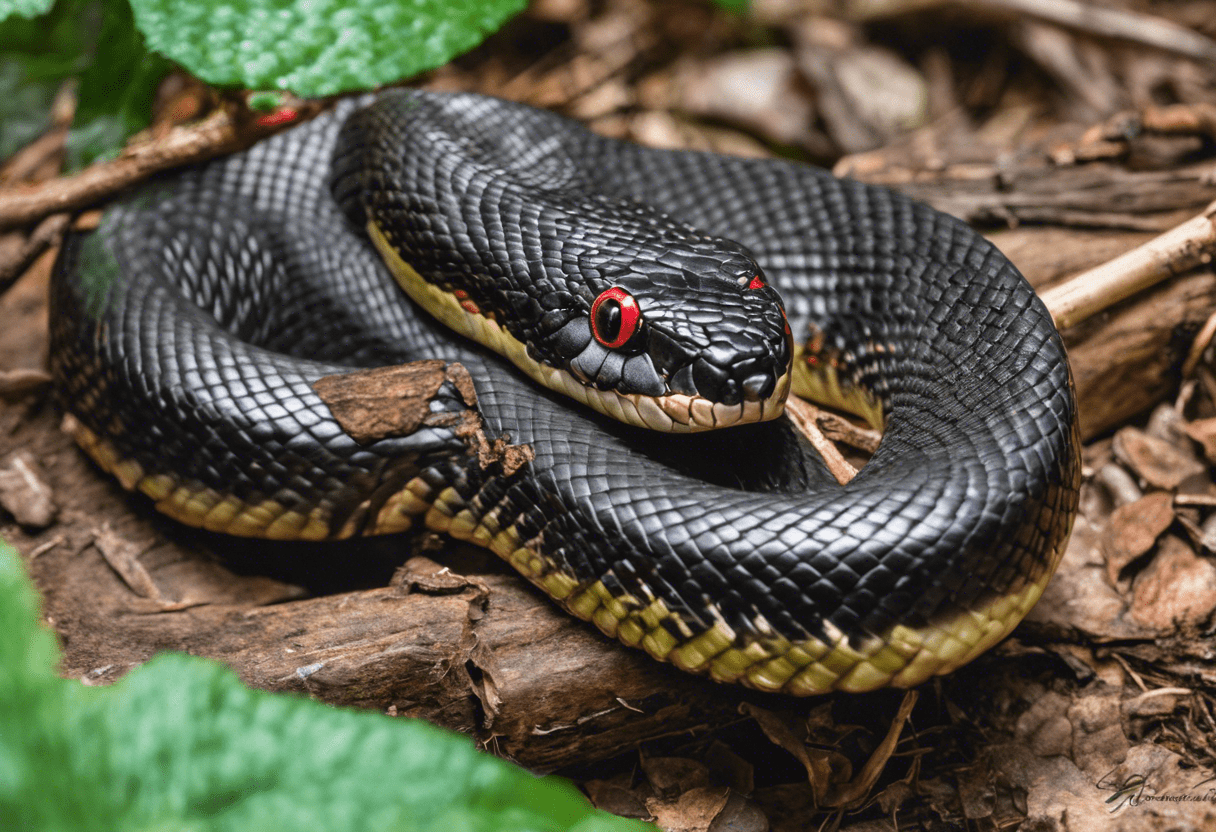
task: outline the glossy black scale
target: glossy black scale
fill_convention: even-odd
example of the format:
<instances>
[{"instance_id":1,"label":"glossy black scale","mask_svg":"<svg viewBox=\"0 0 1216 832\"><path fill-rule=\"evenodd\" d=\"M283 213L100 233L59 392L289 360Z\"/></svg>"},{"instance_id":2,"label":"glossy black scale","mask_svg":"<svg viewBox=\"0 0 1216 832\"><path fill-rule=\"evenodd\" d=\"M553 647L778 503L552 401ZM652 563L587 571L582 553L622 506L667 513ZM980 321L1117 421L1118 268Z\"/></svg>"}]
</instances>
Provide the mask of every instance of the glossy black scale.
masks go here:
<instances>
[{"instance_id":1,"label":"glossy black scale","mask_svg":"<svg viewBox=\"0 0 1216 832\"><path fill-rule=\"evenodd\" d=\"M478 96L398 92L419 130L440 117L467 125L470 142L494 142L525 123L580 160L587 181L607 199L678 217L691 228L739 242L782 296L795 339L813 330L844 362L838 371L879 393L888 417L884 441L872 460L848 486L838 487L786 420L693 436L658 435L599 418L534 387L504 363L419 316L331 193L330 158L350 104L243 153L161 180L108 212L97 232L71 238L55 274L52 362L66 408L98 434L109 433L116 448L151 472L164 471L219 490L238 482L247 499L281 499L302 507L324 499L339 519L353 516L366 489L419 474L437 490L459 476L482 509L496 508L503 528L516 521L559 566L588 582L606 577L626 592L655 594L694 625L709 626L718 615L745 635L761 617L792 640L825 633L829 623L851 638L884 633L897 623L918 626L1037 582L1052 567L1075 514L1079 469L1075 405L1062 343L1041 303L1007 259L962 223L900 196L791 163L650 150L597 137L551 114ZM510 477L469 457L464 441L441 426L360 447L340 431L310 386L322 374L425 357L464 362L473 377L488 435L531 446L536 458ZM675 374L675 384L726 389L760 382L731 377L707 358ZM537 311L557 342L587 347L590 325ZM279 337L249 322L272 318L307 328L308 336ZM283 280L261 280L241 262L274 264ZM225 283L222 293L190 289L194 281L214 273ZM538 250L561 263L560 245L528 240L519 251ZM726 347L736 311L723 306L717 338ZM456 390L445 390L436 407L461 408ZM600 324L609 337L617 323L610 307ZM185 239L194 253L169 255Z\"/></svg>"}]
</instances>

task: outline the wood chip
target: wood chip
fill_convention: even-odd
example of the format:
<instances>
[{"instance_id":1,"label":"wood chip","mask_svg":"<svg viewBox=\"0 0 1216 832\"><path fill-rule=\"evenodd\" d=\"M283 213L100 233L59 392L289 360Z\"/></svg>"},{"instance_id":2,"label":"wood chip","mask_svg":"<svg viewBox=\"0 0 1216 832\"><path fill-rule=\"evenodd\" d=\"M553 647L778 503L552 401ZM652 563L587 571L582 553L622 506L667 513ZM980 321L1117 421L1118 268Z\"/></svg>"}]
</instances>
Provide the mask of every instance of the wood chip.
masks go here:
<instances>
[{"instance_id":1,"label":"wood chip","mask_svg":"<svg viewBox=\"0 0 1216 832\"><path fill-rule=\"evenodd\" d=\"M32 528L45 528L55 520L58 510L53 491L33 455L26 451L18 451L10 456L5 466L0 469L0 505L11 514L20 525Z\"/></svg>"},{"instance_id":2,"label":"wood chip","mask_svg":"<svg viewBox=\"0 0 1216 832\"><path fill-rule=\"evenodd\" d=\"M139 559L145 547L130 540L115 531L107 524L98 531L95 538L95 545L107 563L118 575L131 591L143 598L159 602L167 601L151 575Z\"/></svg>"},{"instance_id":3,"label":"wood chip","mask_svg":"<svg viewBox=\"0 0 1216 832\"><path fill-rule=\"evenodd\" d=\"M9 370L0 370L0 396L16 399L34 391L49 385L52 381L50 374L40 369L17 368Z\"/></svg>"}]
</instances>

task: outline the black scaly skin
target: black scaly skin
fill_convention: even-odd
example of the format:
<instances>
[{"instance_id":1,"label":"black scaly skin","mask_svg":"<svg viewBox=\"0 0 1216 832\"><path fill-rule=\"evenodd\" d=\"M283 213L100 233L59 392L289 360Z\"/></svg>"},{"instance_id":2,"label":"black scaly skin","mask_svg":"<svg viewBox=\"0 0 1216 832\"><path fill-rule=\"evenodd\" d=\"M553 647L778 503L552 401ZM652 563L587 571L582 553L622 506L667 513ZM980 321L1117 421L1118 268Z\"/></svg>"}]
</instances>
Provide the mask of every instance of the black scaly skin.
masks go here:
<instances>
[{"instance_id":1,"label":"black scaly skin","mask_svg":"<svg viewBox=\"0 0 1216 832\"><path fill-rule=\"evenodd\" d=\"M747 288L763 271L746 249L726 236L713 237L627 192L613 189L614 166L597 167L600 144L587 132L565 130L563 121L527 108L489 107L481 99L439 99L397 90L347 120L334 159L334 194L360 229L372 215L396 250L433 285L465 291L482 309L503 310L498 320L539 359L566 370L572 365L598 387L655 396L670 392L697 394L729 405L770 397L790 363L789 337L779 295L771 287ZM613 285L632 293L642 311L643 331L626 350L609 351L593 339L587 315L595 297Z\"/></svg>"},{"instance_id":2,"label":"black scaly skin","mask_svg":"<svg viewBox=\"0 0 1216 832\"><path fill-rule=\"evenodd\" d=\"M1075 514L1079 469L1076 411L1063 345L1045 309L1021 276L993 247L960 222L900 196L794 164L645 149L600 138L550 114L475 96L414 95L429 108L450 106L488 135L522 118L570 144L608 200L631 198L747 248L782 295L796 339L816 327L845 377L876 392L888 417L882 446L852 483L838 487L786 419L690 436L655 435L574 408L415 312L329 193L329 162L347 107L236 155L158 182L108 212L98 232L69 239L57 268L53 296L53 366L67 410L150 472L165 471L254 501L269 497L307 509L319 499L332 507L337 530L372 489L380 500L411 476L451 487L482 513L494 506L551 560L580 579L644 597L644 586L697 629L720 617L746 642L762 618L792 641L838 631L857 644L898 624L921 628L1041 581L1055 566ZM511 477L480 467L451 432L436 428L360 448L340 431L308 383L344 367L388 364L427 357L464 362L474 379L487 432L532 446L536 460ZM435 408L460 407L455 391L445 389Z\"/></svg>"}]
</instances>

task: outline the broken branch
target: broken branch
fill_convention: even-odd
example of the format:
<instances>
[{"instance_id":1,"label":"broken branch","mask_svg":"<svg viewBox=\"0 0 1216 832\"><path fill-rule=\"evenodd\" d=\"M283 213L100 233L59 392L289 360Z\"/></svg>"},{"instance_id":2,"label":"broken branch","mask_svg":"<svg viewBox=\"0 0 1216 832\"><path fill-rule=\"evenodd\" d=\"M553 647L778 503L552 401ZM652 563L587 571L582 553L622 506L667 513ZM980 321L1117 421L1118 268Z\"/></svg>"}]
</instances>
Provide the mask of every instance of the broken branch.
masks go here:
<instances>
[{"instance_id":1,"label":"broken branch","mask_svg":"<svg viewBox=\"0 0 1216 832\"><path fill-rule=\"evenodd\" d=\"M75 211L100 201L158 171L237 151L299 119L279 125L269 120L239 118L223 108L197 124L172 129L162 137L129 146L117 159L95 164L73 175L50 180L33 186L18 186L0 189L0 228L22 226L39 220L52 213Z\"/></svg>"},{"instance_id":2,"label":"broken branch","mask_svg":"<svg viewBox=\"0 0 1216 832\"><path fill-rule=\"evenodd\" d=\"M1120 301L1169 277L1211 261L1213 249L1216 245L1216 201L1199 215L1113 260L1075 276L1041 294L1042 300L1061 329L1074 325Z\"/></svg>"}]
</instances>

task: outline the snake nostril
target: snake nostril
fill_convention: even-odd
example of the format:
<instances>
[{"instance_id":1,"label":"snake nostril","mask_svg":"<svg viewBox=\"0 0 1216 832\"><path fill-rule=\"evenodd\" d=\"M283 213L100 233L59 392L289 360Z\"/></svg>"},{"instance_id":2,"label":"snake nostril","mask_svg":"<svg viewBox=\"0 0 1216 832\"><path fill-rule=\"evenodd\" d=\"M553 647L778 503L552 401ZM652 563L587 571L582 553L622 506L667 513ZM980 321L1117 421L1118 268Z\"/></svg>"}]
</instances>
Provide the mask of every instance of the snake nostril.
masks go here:
<instances>
[{"instance_id":1,"label":"snake nostril","mask_svg":"<svg viewBox=\"0 0 1216 832\"><path fill-rule=\"evenodd\" d=\"M742 383L742 388L745 401L760 401L770 396L775 387L775 380L771 373L758 373L747 377Z\"/></svg>"}]
</instances>

